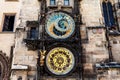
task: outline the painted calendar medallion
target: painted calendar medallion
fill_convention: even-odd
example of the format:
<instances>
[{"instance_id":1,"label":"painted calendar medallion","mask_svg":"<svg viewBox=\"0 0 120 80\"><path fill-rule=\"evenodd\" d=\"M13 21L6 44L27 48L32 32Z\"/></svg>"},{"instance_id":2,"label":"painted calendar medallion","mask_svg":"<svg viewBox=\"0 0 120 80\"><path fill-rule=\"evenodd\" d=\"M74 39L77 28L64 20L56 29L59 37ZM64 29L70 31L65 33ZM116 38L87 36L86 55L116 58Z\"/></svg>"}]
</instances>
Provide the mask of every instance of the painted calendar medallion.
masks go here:
<instances>
[{"instance_id":1,"label":"painted calendar medallion","mask_svg":"<svg viewBox=\"0 0 120 80\"><path fill-rule=\"evenodd\" d=\"M58 75L63 75L67 74L74 68L75 64L75 58L73 54L69 49L62 47L58 47L54 48L48 52L47 56L46 57L46 65L49 71L54 74L60 76Z\"/></svg>"}]
</instances>

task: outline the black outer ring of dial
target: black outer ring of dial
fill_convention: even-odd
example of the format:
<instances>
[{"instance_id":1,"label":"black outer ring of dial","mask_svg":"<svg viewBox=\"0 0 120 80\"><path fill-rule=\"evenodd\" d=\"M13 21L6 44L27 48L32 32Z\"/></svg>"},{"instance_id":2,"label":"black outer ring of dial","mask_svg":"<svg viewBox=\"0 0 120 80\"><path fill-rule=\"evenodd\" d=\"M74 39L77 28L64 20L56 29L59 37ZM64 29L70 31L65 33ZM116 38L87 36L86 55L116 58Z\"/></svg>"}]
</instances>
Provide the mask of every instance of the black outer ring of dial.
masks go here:
<instances>
[{"instance_id":1,"label":"black outer ring of dial","mask_svg":"<svg viewBox=\"0 0 120 80\"><path fill-rule=\"evenodd\" d=\"M46 72L50 74L51 76L58 77L65 77L71 74L72 74L72 73L76 68L78 61L78 55L76 54L77 52L73 49L71 49L73 48L65 44L58 44L56 45L56 44L49 47L48 48L47 53L46 51L46 55L54 48L58 47L62 47L66 48L72 52L75 59L75 63L73 69L71 69L71 71L66 74L62 75L57 75L52 73L47 67L46 62L46 57L45 60L45 68Z\"/></svg>"}]
</instances>

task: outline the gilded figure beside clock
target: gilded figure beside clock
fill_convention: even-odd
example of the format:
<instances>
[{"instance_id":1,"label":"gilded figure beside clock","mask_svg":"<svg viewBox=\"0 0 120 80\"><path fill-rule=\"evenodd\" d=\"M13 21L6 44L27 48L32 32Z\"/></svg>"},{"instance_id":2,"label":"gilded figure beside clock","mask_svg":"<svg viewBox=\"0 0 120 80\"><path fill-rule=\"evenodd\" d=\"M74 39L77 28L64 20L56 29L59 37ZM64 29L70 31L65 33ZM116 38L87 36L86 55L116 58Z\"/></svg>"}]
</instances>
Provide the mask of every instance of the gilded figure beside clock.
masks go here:
<instances>
[{"instance_id":1,"label":"gilded figure beside clock","mask_svg":"<svg viewBox=\"0 0 120 80\"><path fill-rule=\"evenodd\" d=\"M46 31L49 35L50 36L56 39L64 39L70 37L73 33L75 29L75 23L72 17L65 13L61 12L53 12L55 13L51 13L51 14L47 16L46 25L45 30L46 28Z\"/></svg>"}]
</instances>

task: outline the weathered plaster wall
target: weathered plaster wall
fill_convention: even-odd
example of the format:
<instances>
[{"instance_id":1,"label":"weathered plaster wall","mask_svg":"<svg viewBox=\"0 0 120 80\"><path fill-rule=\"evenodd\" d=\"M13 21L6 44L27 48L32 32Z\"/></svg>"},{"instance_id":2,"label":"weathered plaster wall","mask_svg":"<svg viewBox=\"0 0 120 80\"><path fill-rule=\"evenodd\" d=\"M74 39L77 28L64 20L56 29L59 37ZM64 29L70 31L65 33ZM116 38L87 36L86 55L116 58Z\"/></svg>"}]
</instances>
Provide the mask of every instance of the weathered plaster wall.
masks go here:
<instances>
[{"instance_id":1,"label":"weathered plaster wall","mask_svg":"<svg viewBox=\"0 0 120 80\"><path fill-rule=\"evenodd\" d=\"M102 25L103 21L103 19L101 11L100 0L82 0L80 4L81 5L81 9L79 10L81 10L82 18L83 23L87 26L98 26Z\"/></svg>"},{"instance_id":2,"label":"weathered plaster wall","mask_svg":"<svg viewBox=\"0 0 120 80\"><path fill-rule=\"evenodd\" d=\"M110 36L111 47L114 61L119 62L120 62L120 37L118 36Z\"/></svg>"},{"instance_id":3,"label":"weathered plaster wall","mask_svg":"<svg viewBox=\"0 0 120 80\"><path fill-rule=\"evenodd\" d=\"M0 7L1 5L0 9L1 7L0 12L0 31L1 33L4 19L4 13L15 13L16 14L15 18L15 22L14 25L15 25L14 28L15 26L14 31L15 31L16 26L18 26L19 10L20 11L21 4L21 0L15 1L10 1L0 0Z\"/></svg>"},{"instance_id":4,"label":"weathered plaster wall","mask_svg":"<svg viewBox=\"0 0 120 80\"><path fill-rule=\"evenodd\" d=\"M38 0L22 0L21 3L22 7L21 5L20 13L19 17L20 15L20 19L21 23L20 21L20 26L18 27L26 27L26 21L30 20L28 21L38 20L38 16L40 11L40 4Z\"/></svg>"},{"instance_id":5,"label":"weathered plaster wall","mask_svg":"<svg viewBox=\"0 0 120 80\"><path fill-rule=\"evenodd\" d=\"M40 4L38 0L19 0L16 2L5 2L4 0L0 0L0 32L2 31L3 17L4 19L3 13L16 13L15 24L14 32L15 30L16 32L15 34L11 32L12 33L6 32L0 33L0 50L1 50L7 54L9 57L10 51L10 47L14 45L15 45L14 51L13 60L12 64L27 65L30 67L30 71L13 71L12 75L11 76L12 78L10 79L15 80L20 76L24 77L23 78L23 80L25 80L27 79L27 75L32 75L32 76L36 74L36 67L37 63L38 53L37 51L28 50L27 46L26 48L26 43L22 40L26 37L26 33L24 30L16 31L15 28L21 27L26 29L26 21L37 21L40 10ZM89 27L94 27L103 26L104 24L103 16L102 15L101 0L82 0L80 4L80 10L82 17L83 25L79 27L81 27L82 38L86 39L87 38L88 38L87 43L83 43L84 54L83 54L85 58L84 70L89 70L93 71L93 65L98 62L104 62L107 58L108 60L108 52L106 39L105 34L105 29L103 28L86 28ZM118 43L113 44L113 42L111 42L112 49L113 55L115 61L120 62L119 57L120 49L119 51L120 43L120 37L115 37L117 42ZM70 5L73 6L73 0L70 0ZM47 6L49 6L49 1L47 0ZM119 17L119 9L117 13ZM112 41L113 37L110 37L111 41ZM117 19L120 20L120 18ZM87 78L84 79L87 80ZM88 73L90 72L85 72ZM90 79L93 80L95 79ZM87 30L87 34L86 32Z\"/></svg>"},{"instance_id":6,"label":"weathered plaster wall","mask_svg":"<svg viewBox=\"0 0 120 80\"><path fill-rule=\"evenodd\" d=\"M15 29L18 25L18 19L20 7L20 1L15 1L9 2L11 1L0 0L0 50L2 50L5 54L6 52L7 57L8 55L9 57L10 53L11 46L14 46L14 33L12 32L2 32L3 25L4 19L4 14L6 13L10 14L8 13L12 14L10 13L15 13L16 14L14 26L14 32L15 30Z\"/></svg>"},{"instance_id":7,"label":"weathered plaster wall","mask_svg":"<svg viewBox=\"0 0 120 80\"><path fill-rule=\"evenodd\" d=\"M102 71L103 74L101 74L97 75L97 80L119 80L120 78L119 73L120 75L119 69L111 69L107 71L106 69L103 73Z\"/></svg>"},{"instance_id":8,"label":"weathered plaster wall","mask_svg":"<svg viewBox=\"0 0 120 80\"><path fill-rule=\"evenodd\" d=\"M27 25L26 27L26 22L29 21L36 21L38 20L38 16L40 9L40 5L38 4L40 4L38 0L21 0L21 7L19 17L19 26L16 27L18 28L22 28L22 30L16 30L15 41L15 45L13 60L12 65L16 64L17 65L25 65L29 66L29 71L26 71L22 72L22 70L19 74L19 70L17 73L15 70L15 74L13 74L11 75L12 79L13 80L18 79L19 76L22 76L23 78L23 80L27 80L28 75L33 76L29 79L33 79L35 74L36 74L37 66L36 68L37 63L38 53L37 51L28 50L28 48L26 46L24 41L23 40L26 36L26 31L24 31L24 27L26 30Z\"/></svg>"},{"instance_id":9,"label":"weathered plaster wall","mask_svg":"<svg viewBox=\"0 0 120 80\"><path fill-rule=\"evenodd\" d=\"M1 50L5 53L6 53L7 56L10 56L11 46L14 46L14 33L8 33L10 32L6 33L0 33L0 50Z\"/></svg>"},{"instance_id":10,"label":"weathered plaster wall","mask_svg":"<svg viewBox=\"0 0 120 80\"><path fill-rule=\"evenodd\" d=\"M35 62L37 61L32 62L33 58L34 60L34 55L36 55L38 54L34 51L28 51L27 46L26 48L24 41L22 40L26 37L24 37L26 33L23 31L22 32L16 31L15 42L14 58L15 61L14 64L18 63L19 64L24 64L31 65L29 64L36 66L35 64L36 64ZM18 28L21 27L26 27L26 21L29 21L38 20L38 13L40 8L39 1L37 0L32 1L34 0L30 1L32 0L22 0L21 3L22 6L21 7L19 16L20 22L20 26L19 24Z\"/></svg>"},{"instance_id":11,"label":"weathered plaster wall","mask_svg":"<svg viewBox=\"0 0 120 80\"><path fill-rule=\"evenodd\" d=\"M101 0L82 0L80 4L81 6L80 5L80 10L82 17L83 25L79 27L81 27L81 31L82 39L87 41L82 45L84 50L83 51L83 55L84 69L84 73L86 74L90 74L92 78L92 74L94 74L94 67L93 69L94 64L99 62L103 62L108 59L109 55L108 54L108 50L106 46L107 42L106 44L105 28L95 28L96 27L102 27L104 26L104 22L102 14ZM85 78L86 80L88 79L86 78ZM93 28L89 28L92 27L93 27Z\"/></svg>"}]
</instances>

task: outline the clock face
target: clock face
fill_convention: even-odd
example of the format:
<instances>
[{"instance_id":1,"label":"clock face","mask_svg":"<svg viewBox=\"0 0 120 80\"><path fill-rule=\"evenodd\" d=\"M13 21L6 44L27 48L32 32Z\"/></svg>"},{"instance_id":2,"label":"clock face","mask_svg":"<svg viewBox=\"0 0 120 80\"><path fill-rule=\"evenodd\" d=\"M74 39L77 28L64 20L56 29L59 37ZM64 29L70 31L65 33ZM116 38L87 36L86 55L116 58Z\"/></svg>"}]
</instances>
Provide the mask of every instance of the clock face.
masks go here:
<instances>
[{"instance_id":1,"label":"clock face","mask_svg":"<svg viewBox=\"0 0 120 80\"><path fill-rule=\"evenodd\" d=\"M71 16L70 16L65 13L60 12L57 12L53 13L48 16L47 15L46 26L45 28L47 33L52 37L56 39L63 39L67 38L72 35L75 29L75 25L74 21Z\"/></svg>"},{"instance_id":2,"label":"clock face","mask_svg":"<svg viewBox=\"0 0 120 80\"><path fill-rule=\"evenodd\" d=\"M46 65L49 71L54 74L59 76L60 75L64 75L70 72L73 68L75 64L75 58L73 54L69 49L62 47L58 47L54 48L50 51L49 52L46 57Z\"/></svg>"}]
</instances>

